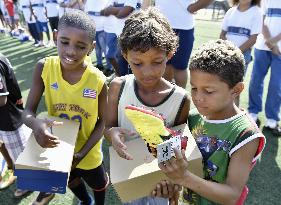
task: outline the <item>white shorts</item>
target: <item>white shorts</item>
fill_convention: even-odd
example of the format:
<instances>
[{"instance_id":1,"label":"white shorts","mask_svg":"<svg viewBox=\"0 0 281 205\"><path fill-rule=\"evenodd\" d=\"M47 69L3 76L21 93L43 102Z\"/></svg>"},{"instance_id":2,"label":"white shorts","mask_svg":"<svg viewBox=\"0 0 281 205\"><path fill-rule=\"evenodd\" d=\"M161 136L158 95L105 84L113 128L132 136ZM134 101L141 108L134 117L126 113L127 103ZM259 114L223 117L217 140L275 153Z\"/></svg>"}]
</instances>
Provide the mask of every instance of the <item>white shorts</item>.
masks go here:
<instances>
[{"instance_id":1,"label":"white shorts","mask_svg":"<svg viewBox=\"0 0 281 205\"><path fill-rule=\"evenodd\" d=\"M19 155L24 149L28 139L30 136L32 132L32 130L25 125L23 123L17 130L13 131L1 131L0 129L0 142L1 140L4 144L13 162L15 162Z\"/></svg>"}]
</instances>

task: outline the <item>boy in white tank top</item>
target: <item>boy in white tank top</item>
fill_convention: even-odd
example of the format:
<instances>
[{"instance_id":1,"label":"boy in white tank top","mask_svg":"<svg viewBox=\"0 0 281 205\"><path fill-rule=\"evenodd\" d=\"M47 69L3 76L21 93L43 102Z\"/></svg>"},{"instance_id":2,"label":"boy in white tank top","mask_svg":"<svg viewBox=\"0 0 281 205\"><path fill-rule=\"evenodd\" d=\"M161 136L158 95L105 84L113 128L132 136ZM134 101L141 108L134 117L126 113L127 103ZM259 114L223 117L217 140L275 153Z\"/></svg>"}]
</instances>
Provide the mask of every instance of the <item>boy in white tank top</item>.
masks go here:
<instances>
[{"instance_id":1,"label":"boy in white tank top","mask_svg":"<svg viewBox=\"0 0 281 205\"><path fill-rule=\"evenodd\" d=\"M129 64L133 73L122 77L116 78L110 83L108 102L107 119L105 135L112 144L119 156L128 160L133 160L132 156L126 152L125 138L133 133L133 127L125 115L125 106L132 104L138 106L142 106L150 108L163 115L167 122L168 126L173 126L186 123L190 106L190 101L185 90L169 82L163 78L167 62L173 55L178 45L178 38L168 23L165 17L157 10L152 8L144 11L140 11L133 14L126 20L124 28L119 38L119 43L122 54ZM168 200L159 198L145 197L127 204L149 204L153 205L162 204L168 204Z\"/></svg>"}]
</instances>

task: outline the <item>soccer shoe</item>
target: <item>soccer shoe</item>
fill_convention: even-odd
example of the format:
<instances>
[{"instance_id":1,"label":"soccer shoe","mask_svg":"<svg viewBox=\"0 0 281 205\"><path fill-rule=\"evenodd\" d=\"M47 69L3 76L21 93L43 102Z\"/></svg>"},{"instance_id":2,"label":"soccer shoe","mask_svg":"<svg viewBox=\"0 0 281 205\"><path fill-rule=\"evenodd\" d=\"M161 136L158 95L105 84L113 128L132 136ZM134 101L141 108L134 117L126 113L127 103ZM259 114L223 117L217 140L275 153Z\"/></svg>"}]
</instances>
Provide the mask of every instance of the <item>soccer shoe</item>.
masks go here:
<instances>
[{"instance_id":1,"label":"soccer shoe","mask_svg":"<svg viewBox=\"0 0 281 205\"><path fill-rule=\"evenodd\" d=\"M179 134L179 132L171 130L165 127L165 121L163 117L159 114L152 110L148 110L142 107L138 107L133 105L130 105L125 107L125 113L128 118L132 123L135 129L144 141L147 143L149 151L155 156L156 149L157 145ZM184 149L186 148L187 139L185 138L181 138L182 142L181 146L183 150Z\"/></svg>"},{"instance_id":2,"label":"soccer shoe","mask_svg":"<svg viewBox=\"0 0 281 205\"><path fill-rule=\"evenodd\" d=\"M0 190L3 189L7 188L9 186L15 182L16 178L14 175L14 171L11 169L6 169L2 174L2 180L0 182Z\"/></svg>"}]
</instances>

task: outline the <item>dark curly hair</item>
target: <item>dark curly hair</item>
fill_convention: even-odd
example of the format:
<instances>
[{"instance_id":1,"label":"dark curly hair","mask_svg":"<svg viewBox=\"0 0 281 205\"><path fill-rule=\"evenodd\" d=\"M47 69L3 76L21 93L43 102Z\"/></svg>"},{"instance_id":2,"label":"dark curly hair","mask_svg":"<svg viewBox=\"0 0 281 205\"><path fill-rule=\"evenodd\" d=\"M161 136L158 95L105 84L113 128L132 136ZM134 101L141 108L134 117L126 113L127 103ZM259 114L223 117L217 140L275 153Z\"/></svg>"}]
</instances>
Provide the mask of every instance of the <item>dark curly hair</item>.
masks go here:
<instances>
[{"instance_id":1,"label":"dark curly hair","mask_svg":"<svg viewBox=\"0 0 281 205\"><path fill-rule=\"evenodd\" d=\"M220 40L222 39L214 41L210 41L204 44L197 49L194 53L191 58L189 67L190 71L194 70L198 70L204 72L216 75L224 82L228 84L230 88L233 88L238 82L242 82L244 74L245 66L245 62L244 57L240 49L231 42L226 40Z\"/></svg>"},{"instance_id":2,"label":"dark curly hair","mask_svg":"<svg viewBox=\"0 0 281 205\"><path fill-rule=\"evenodd\" d=\"M252 7L253 6L255 5L260 6L260 4L261 0L252 0L251 3ZM238 5L239 4L239 0L232 0L232 4L234 5Z\"/></svg>"},{"instance_id":3,"label":"dark curly hair","mask_svg":"<svg viewBox=\"0 0 281 205\"><path fill-rule=\"evenodd\" d=\"M161 50L167 53L167 54L171 52L176 50L178 46L178 38L169 24L166 18L157 9L153 8L147 8L149 9L139 11L133 14L125 21L125 25L121 34L119 38L119 43L122 53L127 53L127 51L131 50L145 52L152 48L156 48Z\"/></svg>"},{"instance_id":4,"label":"dark curly hair","mask_svg":"<svg viewBox=\"0 0 281 205\"><path fill-rule=\"evenodd\" d=\"M74 9L76 10L71 10L63 14L63 15L60 19L58 25L58 31L63 28L66 27L72 27L86 31L88 34L90 41L94 41L95 39L96 27L94 22L89 15L88 15L84 12L80 10Z\"/></svg>"}]
</instances>

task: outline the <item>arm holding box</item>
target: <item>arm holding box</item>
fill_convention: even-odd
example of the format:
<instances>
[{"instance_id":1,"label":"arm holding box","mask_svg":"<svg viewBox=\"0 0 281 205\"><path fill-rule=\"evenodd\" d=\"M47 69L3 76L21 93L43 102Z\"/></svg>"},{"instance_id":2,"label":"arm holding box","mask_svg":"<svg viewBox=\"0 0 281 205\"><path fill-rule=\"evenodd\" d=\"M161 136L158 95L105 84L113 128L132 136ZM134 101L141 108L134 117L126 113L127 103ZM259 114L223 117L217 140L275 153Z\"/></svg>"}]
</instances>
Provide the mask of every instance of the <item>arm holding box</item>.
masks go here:
<instances>
[{"instance_id":1,"label":"arm holding box","mask_svg":"<svg viewBox=\"0 0 281 205\"><path fill-rule=\"evenodd\" d=\"M203 179L195 175L187 170L188 164L187 160L183 151L181 152L175 149L176 158L169 160L164 163L159 164L160 169L175 183L188 188L192 190L202 196L212 201L222 204L235 204L237 201L241 193L243 188L247 181L251 170L252 160L254 157L259 143L259 139L254 139L256 140L251 141L242 147L233 154L230 161L228 172L226 180L224 184L214 182Z\"/></svg>"},{"instance_id":2,"label":"arm holding box","mask_svg":"<svg viewBox=\"0 0 281 205\"><path fill-rule=\"evenodd\" d=\"M122 82L122 78L116 78L110 83L108 96L109 96L108 102L107 111L105 134L106 139L110 142L111 142L114 149L118 154L121 157L125 159L130 160L132 159L132 157L126 150L127 148L125 144L124 144L126 137L134 135L135 133L123 128L119 127L118 126L118 100L121 86Z\"/></svg>"},{"instance_id":3,"label":"arm holding box","mask_svg":"<svg viewBox=\"0 0 281 205\"><path fill-rule=\"evenodd\" d=\"M33 79L32 84L27 100L24 112L22 113L23 122L34 131L34 135L37 142L41 147L47 148L51 148L56 147L59 142L58 143L58 138L49 132L47 128L52 126L55 125L60 125L61 123L55 121L51 121L46 119L37 119L36 116L36 111L39 103L44 91L44 84L42 79L41 76L44 64L44 60L40 60L37 64L33 75Z\"/></svg>"}]
</instances>

